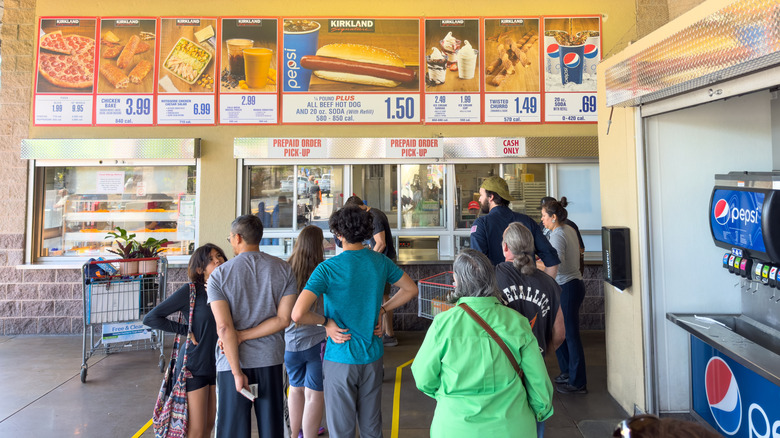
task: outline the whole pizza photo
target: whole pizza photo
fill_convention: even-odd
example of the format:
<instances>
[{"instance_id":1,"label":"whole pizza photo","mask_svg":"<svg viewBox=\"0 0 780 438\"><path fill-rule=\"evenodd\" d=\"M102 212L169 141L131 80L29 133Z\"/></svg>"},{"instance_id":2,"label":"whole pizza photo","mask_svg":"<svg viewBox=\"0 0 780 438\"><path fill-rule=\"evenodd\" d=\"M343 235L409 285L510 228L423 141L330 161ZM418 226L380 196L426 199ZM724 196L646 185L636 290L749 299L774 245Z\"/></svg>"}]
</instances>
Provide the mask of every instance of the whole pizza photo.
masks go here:
<instances>
[{"instance_id":1,"label":"whole pizza photo","mask_svg":"<svg viewBox=\"0 0 780 438\"><path fill-rule=\"evenodd\" d=\"M55 93L59 94L82 93L92 93L94 83L96 39L96 19L41 19L38 50L36 92L41 93Z\"/></svg>"}]
</instances>

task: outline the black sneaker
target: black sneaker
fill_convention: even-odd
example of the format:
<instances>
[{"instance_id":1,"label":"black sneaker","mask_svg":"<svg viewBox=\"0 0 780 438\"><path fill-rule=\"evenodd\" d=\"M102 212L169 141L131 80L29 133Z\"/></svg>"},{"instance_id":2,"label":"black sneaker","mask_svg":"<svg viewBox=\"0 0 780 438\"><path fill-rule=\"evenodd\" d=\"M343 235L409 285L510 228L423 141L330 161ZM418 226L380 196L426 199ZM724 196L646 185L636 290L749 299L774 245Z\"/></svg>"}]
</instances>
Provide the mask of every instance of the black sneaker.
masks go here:
<instances>
[{"instance_id":1,"label":"black sneaker","mask_svg":"<svg viewBox=\"0 0 780 438\"><path fill-rule=\"evenodd\" d=\"M587 394L587 389L585 385L581 387L577 387L567 384L560 384L556 386L557 392L564 394Z\"/></svg>"},{"instance_id":2,"label":"black sneaker","mask_svg":"<svg viewBox=\"0 0 780 438\"><path fill-rule=\"evenodd\" d=\"M569 374L568 374L563 373L558 375L558 376L554 378L554 382L557 384L564 384L568 383L569 379Z\"/></svg>"}]
</instances>

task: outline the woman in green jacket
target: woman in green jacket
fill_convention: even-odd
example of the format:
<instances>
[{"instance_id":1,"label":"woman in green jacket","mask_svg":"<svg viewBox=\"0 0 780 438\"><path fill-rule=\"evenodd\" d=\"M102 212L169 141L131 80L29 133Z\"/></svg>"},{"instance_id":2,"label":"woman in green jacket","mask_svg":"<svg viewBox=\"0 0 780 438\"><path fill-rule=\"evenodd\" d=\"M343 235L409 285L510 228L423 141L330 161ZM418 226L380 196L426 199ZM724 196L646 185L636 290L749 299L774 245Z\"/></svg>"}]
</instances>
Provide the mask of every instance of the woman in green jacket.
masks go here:
<instances>
[{"instance_id":1,"label":"woman in green jacket","mask_svg":"<svg viewBox=\"0 0 780 438\"><path fill-rule=\"evenodd\" d=\"M411 367L418 389L438 401L430 431L431 437L476 436L536 437L536 422L545 420L552 415L552 386L536 341L526 317L500 303L493 265L485 255L473 249L465 249L457 257L453 265L455 290L453 300L468 304L498 335L506 344L524 373L522 382L513 368L508 358L486 331L462 308L457 307L436 316Z\"/></svg>"}]
</instances>

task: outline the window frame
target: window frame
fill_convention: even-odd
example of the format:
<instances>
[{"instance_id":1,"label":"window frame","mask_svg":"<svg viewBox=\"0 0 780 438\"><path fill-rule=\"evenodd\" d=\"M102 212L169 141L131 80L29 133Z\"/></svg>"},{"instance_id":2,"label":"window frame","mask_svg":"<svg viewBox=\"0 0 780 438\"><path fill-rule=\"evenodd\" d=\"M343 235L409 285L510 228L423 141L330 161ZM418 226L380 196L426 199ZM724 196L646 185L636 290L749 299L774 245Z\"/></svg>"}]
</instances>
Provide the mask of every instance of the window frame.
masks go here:
<instances>
[{"instance_id":1,"label":"window frame","mask_svg":"<svg viewBox=\"0 0 780 438\"><path fill-rule=\"evenodd\" d=\"M401 208L397 208L397 226L391 229L398 249L398 239L404 237L426 237L435 236L439 238L438 251L440 261L452 261L456 254L457 238L470 236L470 228L456 228L454 202L449 202L455 197L455 164L496 164L497 158L476 159L472 158L403 161L383 159L352 160L348 159L320 159L311 162L282 159L245 159L237 159L237 185L238 189L236 215L244 214L245 202L244 198L248 182L245 177L248 166L293 166L296 173L299 166L325 165L343 166L343 194L352 193L353 166L370 165L390 165L399 166L396 176L397 187L401 187L400 165L424 165L435 164L444 165L445 179L444 201L445 207L445 222L443 226L419 228L402 228ZM506 165L525 164L544 164L546 171L547 195L558 198L557 187L557 164L600 164L597 158L558 159L542 158L504 158L498 163L500 176L504 174ZM288 230L268 229L265 238L296 238L300 229ZM600 230L581 229L581 233L589 235L600 234ZM323 230L324 238L334 238L330 230ZM588 252L589 259L597 255L600 260L600 252Z\"/></svg>"},{"instance_id":2,"label":"window frame","mask_svg":"<svg viewBox=\"0 0 780 438\"><path fill-rule=\"evenodd\" d=\"M81 159L77 160L55 159L30 159L28 163L27 208L26 217L24 261L25 265L44 265L48 267L58 267L69 268L86 263L92 256L38 256L43 233L44 207L44 173L46 168L57 167L101 167L108 168L135 166L151 167L174 166L195 166L195 215L196 219L194 244L197 249L199 245L199 238L201 190L201 160L197 158L155 159L134 158L130 159ZM169 265L188 264L191 255L172 255L167 257Z\"/></svg>"}]
</instances>

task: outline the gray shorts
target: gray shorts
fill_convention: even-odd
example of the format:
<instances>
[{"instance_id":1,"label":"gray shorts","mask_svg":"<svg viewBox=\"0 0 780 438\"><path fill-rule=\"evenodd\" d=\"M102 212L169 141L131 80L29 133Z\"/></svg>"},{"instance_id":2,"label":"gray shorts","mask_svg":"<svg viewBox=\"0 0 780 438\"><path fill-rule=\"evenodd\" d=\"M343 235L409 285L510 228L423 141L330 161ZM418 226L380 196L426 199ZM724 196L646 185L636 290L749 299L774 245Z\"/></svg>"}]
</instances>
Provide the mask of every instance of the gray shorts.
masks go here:
<instances>
[{"instance_id":1,"label":"gray shorts","mask_svg":"<svg viewBox=\"0 0 780 438\"><path fill-rule=\"evenodd\" d=\"M359 429L361 438L382 438L382 428L381 403L383 371L383 359L381 358L371 363L360 365L338 363L324 360L323 365L325 406L329 436L333 438L354 438L356 429Z\"/></svg>"}]
</instances>

